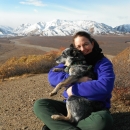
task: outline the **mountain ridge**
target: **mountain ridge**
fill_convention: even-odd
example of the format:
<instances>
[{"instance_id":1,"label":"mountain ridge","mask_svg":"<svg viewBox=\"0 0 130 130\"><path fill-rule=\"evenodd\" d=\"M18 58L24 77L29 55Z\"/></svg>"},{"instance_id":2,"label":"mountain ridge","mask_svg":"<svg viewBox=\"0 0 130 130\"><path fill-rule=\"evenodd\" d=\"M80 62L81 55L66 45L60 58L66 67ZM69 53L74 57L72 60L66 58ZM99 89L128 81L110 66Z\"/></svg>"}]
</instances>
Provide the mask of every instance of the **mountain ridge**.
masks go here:
<instances>
[{"instance_id":1,"label":"mountain ridge","mask_svg":"<svg viewBox=\"0 0 130 130\"><path fill-rule=\"evenodd\" d=\"M87 20L79 20L75 21L67 20L54 19L54 20L47 22L40 22L32 24L28 23L22 24L16 28L12 28L7 26L0 26L0 37L13 36L23 36L32 35L49 36L67 36L72 35L76 32L81 30L86 31L91 34L119 34L130 33L130 24L125 24L118 26L114 27L114 28L110 26L105 24L106 23L99 23L95 21Z\"/></svg>"}]
</instances>

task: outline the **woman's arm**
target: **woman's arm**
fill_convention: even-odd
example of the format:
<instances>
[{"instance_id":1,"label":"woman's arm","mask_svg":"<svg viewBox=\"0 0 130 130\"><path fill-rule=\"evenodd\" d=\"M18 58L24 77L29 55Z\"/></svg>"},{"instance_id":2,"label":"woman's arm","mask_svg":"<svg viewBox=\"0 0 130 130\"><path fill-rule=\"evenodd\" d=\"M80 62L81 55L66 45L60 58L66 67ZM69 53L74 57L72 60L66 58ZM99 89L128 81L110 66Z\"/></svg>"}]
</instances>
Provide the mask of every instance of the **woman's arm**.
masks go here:
<instances>
[{"instance_id":1,"label":"woman's arm","mask_svg":"<svg viewBox=\"0 0 130 130\"><path fill-rule=\"evenodd\" d=\"M94 69L94 70L97 75L98 79L96 80L88 81L74 84L72 87L72 94L79 96L82 96L87 98L91 100L98 100L102 101L107 99L111 94L112 89L113 89L115 77L113 70L113 67L111 63L107 58L103 58L102 60L97 63Z\"/></svg>"}]
</instances>

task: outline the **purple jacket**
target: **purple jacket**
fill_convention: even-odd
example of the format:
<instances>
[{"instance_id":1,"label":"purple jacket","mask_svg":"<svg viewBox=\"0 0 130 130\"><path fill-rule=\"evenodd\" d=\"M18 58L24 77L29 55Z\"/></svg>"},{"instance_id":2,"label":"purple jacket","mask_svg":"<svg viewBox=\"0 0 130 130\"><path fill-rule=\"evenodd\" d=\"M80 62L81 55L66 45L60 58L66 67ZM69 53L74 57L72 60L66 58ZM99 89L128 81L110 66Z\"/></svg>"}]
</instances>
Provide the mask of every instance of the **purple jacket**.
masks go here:
<instances>
[{"instance_id":1,"label":"purple jacket","mask_svg":"<svg viewBox=\"0 0 130 130\"><path fill-rule=\"evenodd\" d=\"M110 108L111 107L110 105L111 93L113 89L114 85L115 75L113 70L113 66L111 62L105 57L101 59L101 60L97 62L94 68L94 71L97 76L97 80L88 81L79 83L75 83L72 88L72 91L74 95L81 96L86 98L90 100L94 100L101 101L104 103L106 108ZM57 84L66 79L69 75L67 73L63 72L53 72L52 69L51 69L48 75L48 79L51 86L55 87ZM60 64L57 66L53 68L65 68L64 64ZM66 91L64 91L63 95L66 99L68 96L66 92Z\"/></svg>"}]
</instances>

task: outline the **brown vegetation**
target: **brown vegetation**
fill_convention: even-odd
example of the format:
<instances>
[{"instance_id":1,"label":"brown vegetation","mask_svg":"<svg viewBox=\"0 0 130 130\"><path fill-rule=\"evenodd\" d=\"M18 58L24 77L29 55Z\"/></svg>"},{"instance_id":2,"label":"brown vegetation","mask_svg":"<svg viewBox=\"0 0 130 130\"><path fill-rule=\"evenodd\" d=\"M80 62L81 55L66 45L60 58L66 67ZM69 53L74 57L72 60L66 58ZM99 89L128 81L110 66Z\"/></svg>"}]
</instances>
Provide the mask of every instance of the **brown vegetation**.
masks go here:
<instances>
[{"instance_id":1,"label":"brown vegetation","mask_svg":"<svg viewBox=\"0 0 130 130\"><path fill-rule=\"evenodd\" d=\"M115 74L116 76L114 89L112 95L112 105L111 109L112 115L114 119L114 123L113 128L112 130L129 130L130 128L130 124L129 120L130 114L130 52L130 47L127 48L112 59L112 61L114 68Z\"/></svg>"},{"instance_id":2,"label":"brown vegetation","mask_svg":"<svg viewBox=\"0 0 130 130\"><path fill-rule=\"evenodd\" d=\"M115 100L122 100L126 105L130 105L130 47L127 48L116 56L116 58L115 56L112 60L114 66L114 70L116 75L115 86L113 93L114 97L115 95Z\"/></svg>"},{"instance_id":3,"label":"brown vegetation","mask_svg":"<svg viewBox=\"0 0 130 130\"><path fill-rule=\"evenodd\" d=\"M16 76L20 76L24 74L32 74L47 73L50 69L51 68L56 65L55 60L55 58L60 54L63 49L61 49L63 48L59 49L59 51L52 51L48 53L46 53L43 55L35 55L23 56L19 58L14 57L8 60L3 64L0 67L0 78L3 82L4 78L7 78Z\"/></svg>"}]
</instances>

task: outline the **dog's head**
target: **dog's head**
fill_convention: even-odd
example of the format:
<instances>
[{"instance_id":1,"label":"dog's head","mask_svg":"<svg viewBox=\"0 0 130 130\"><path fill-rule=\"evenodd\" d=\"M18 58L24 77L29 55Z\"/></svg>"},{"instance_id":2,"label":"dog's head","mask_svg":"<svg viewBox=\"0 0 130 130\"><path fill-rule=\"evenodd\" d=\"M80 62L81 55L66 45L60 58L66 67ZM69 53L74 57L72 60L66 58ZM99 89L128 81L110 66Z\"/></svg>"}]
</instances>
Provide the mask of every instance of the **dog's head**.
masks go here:
<instances>
[{"instance_id":1,"label":"dog's head","mask_svg":"<svg viewBox=\"0 0 130 130\"><path fill-rule=\"evenodd\" d=\"M85 60L85 58L81 51L78 50L72 46L69 46L71 47L64 49L66 50L63 50L62 54L58 57L56 59L57 64L58 63L62 63L66 65L67 66L69 66L73 64L74 62L79 61Z\"/></svg>"}]
</instances>

